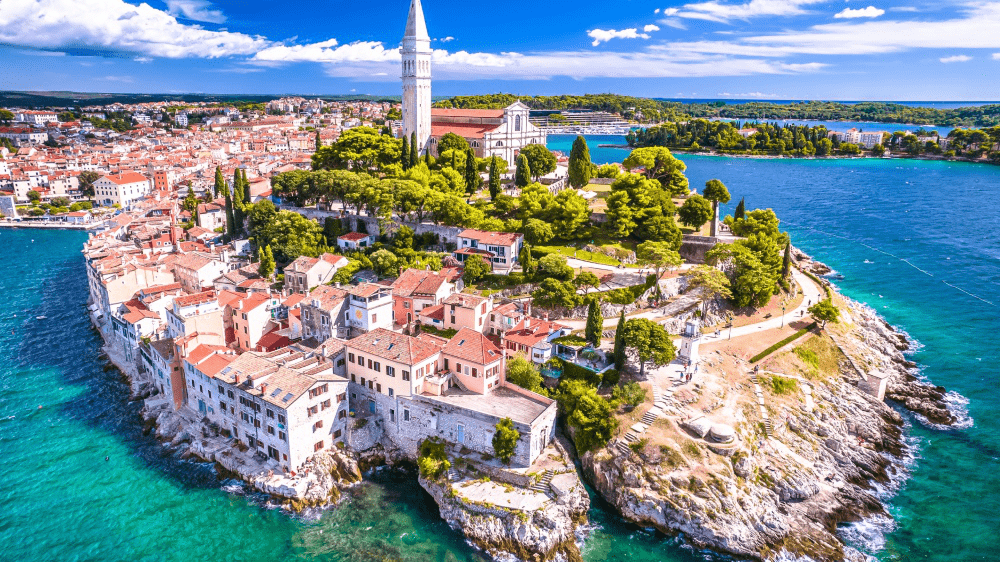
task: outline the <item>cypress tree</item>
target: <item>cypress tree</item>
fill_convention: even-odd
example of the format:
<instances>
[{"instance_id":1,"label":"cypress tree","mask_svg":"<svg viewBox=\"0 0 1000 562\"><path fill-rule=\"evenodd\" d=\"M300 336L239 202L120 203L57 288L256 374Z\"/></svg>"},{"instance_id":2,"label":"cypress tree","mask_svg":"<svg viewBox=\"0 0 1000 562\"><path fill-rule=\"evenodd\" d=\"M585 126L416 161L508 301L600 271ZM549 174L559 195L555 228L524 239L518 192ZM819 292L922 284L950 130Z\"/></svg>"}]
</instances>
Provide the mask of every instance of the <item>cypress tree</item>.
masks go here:
<instances>
[{"instance_id":1,"label":"cypress tree","mask_svg":"<svg viewBox=\"0 0 1000 562\"><path fill-rule=\"evenodd\" d=\"M625 318L624 309L621 314L619 322L616 329L613 356L616 370L620 372L624 368L626 358L624 336Z\"/></svg>"},{"instance_id":2,"label":"cypress tree","mask_svg":"<svg viewBox=\"0 0 1000 562\"><path fill-rule=\"evenodd\" d=\"M266 279L269 279L274 272L275 268L275 261L270 246L266 245L260 252L260 261L258 271L259 274Z\"/></svg>"},{"instance_id":3,"label":"cypress tree","mask_svg":"<svg viewBox=\"0 0 1000 562\"><path fill-rule=\"evenodd\" d=\"M432 163L431 157L430 150L426 150L424 154L425 154L425 163L430 170ZM413 150L413 146L411 143L411 150Z\"/></svg>"},{"instance_id":4,"label":"cypress tree","mask_svg":"<svg viewBox=\"0 0 1000 562\"><path fill-rule=\"evenodd\" d=\"M419 153L417 145L416 133L414 131L411 135L409 153L410 167L416 167L419 162ZM428 153L428 157L427 162L429 168L429 164L430 166L429 157L429 150Z\"/></svg>"},{"instance_id":5,"label":"cypress tree","mask_svg":"<svg viewBox=\"0 0 1000 562\"><path fill-rule=\"evenodd\" d=\"M229 239L235 239L235 211L229 187L224 185L223 189L225 197L226 225L226 231Z\"/></svg>"},{"instance_id":6,"label":"cypress tree","mask_svg":"<svg viewBox=\"0 0 1000 562\"><path fill-rule=\"evenodd\" d=\"M782 265L782 277L783 279L787 278L790 272L791 262L790 241L787 241L785 247Z\"/></svg>"},{"instance_id":7,"label":"cypress tree","mask_svg":"<svg viewBox=\"0 0 1000 562\"><path fill-rule=\"evenodd\" d=\"M466 155L465 174L466 189L470 196L476 193L481 186L482 180L478 172L478 168L474 152L471 147L467 149Z\"/></svg>"},{"instance_id":8,"label":"cypress tree","mask_svg":"<svg viewBox=\"0 0 1000 562\"><path fill-rule=\"evenodd\" d=\"M252 198L250 190L250 185L245 170L242 170L242 174L241 181L244 191L244 199L245 207L252 203Z\"/></svg>"},{"instance_id":9,"label":"cypress tree","mask_svg":"<svg viewBox=\"0 0 1000 562\"><path fill-rule=\"evenodd\" d=\"M518 260L522 268L522 271L526 277L532 275L535 269L535 265L532 257L530 245L525 242L518 256Z\"/></svg>"},{"instance_id":10,"label":"cypress tree","mask_svg":"<svg viewBox=\"0 0 1000 562\"><path fill-rule=\"evenodd\" d=\"M592 164L589 149L583 136L578 136L573 144L569 158L568 169L568 179L571 186L577 188L582 188L588 184L592 176Z\"/></svg>"},{"instance_id":11,"label":"cypress tree","mask_svg":"<svg viewBox=\"0 0 1000 562\"><path fill-rule=\"evenodd\" d=\"M519 154L516 162L515 181L515 187L523 188L531 183L531 171L526 156L523 154Z\"/></svg>"},{"instance_id":12,"label":"cypress tree","mask_svg":"<svg viewBox=\"0 0 1000 562\"><path fill-rule=\"evenodd\" d=\"M745 205L744 198L742 198L735 210L734 215L734 220L739 220L745 218Z\"/></svg>"},{"instance_id":13,"label":"cypress tree","mask_svg":"<svg viewBox=\"0 0 1000 562\"><path fill-rule=\"evenodd\" d=\"M315 150L317 151L322 147L322 143L320 135L320 132L317 128L315 138Z\"/></svg>"},{"instance_id":14,"label":"cypress tree","mask_svg":"<svg viewBox=\"0 0 1000 562\"><path fill-rule=\"evenodd\" d=\"M494 155L491 159L489 174L489 190L491 198L495 200L500 193L502 185L501 184L501 177L497 162L497 157Z\"/></svg>"},{"instance_id":15,"label":"cypress tree","mask_svg":"<svg viewBox=\"0 0 1000 562\"><path fill-rule=\"evenodd\" d=\"M592 298L588 310L588 315L585 330L585 339L595 346L599 346L603 329L603 317L601 314L597 298Z\"/></svg>"},{"instance_id":16,"label":"cypress tree","mask_svg":"<svg viewBox=\"0 0 1000 562\"><path fill-rule=\"evenodd\" d=\"M214 191L214 196L218 198L226 187L225 181L221 172L221 168L217 167L215 176Z\"/></svg>"},{"instance_id":17,"label":"cypress tree","mask_svg":"<svg viewBox=\"0 0 1000 562\"><path fill-rule=\"evenodd\" d=\"M402 137L401 164L404 171L410 169L411 162L410 158L411 158L410 154L408 137L404 134Z\"/></svg>"}]
</instances>

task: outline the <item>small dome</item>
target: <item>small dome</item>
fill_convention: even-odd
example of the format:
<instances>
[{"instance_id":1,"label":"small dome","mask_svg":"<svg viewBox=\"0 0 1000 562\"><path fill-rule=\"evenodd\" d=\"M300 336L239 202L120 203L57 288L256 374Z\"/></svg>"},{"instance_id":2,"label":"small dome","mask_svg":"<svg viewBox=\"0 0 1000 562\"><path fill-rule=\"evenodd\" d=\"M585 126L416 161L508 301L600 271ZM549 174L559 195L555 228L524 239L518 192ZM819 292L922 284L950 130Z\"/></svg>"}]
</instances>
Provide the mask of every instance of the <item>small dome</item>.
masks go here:
<instances>
[{"instance_id":1,"label":"small dome","mask_svg":"<svg viewBox=\"0 0 1000 562\"><path fill-rule=\"evenodd\" d=\"M729 443L735 439L735 432L733 428L724 424L714 424L710 431L710 437L715 441L721 443Z\"/></svg>"}]
</instances>

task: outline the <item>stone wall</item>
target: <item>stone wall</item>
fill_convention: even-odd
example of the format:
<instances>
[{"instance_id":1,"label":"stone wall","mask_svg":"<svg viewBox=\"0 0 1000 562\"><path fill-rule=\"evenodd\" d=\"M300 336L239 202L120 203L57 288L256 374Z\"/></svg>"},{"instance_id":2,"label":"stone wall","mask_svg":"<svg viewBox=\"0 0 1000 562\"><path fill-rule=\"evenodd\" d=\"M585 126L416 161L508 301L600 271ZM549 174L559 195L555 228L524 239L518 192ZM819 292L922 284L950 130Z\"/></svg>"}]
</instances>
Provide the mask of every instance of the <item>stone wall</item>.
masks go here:
<instances>
[{"instance_id":1,"label":"stone wall","mask_svg":"<svg viewBox=\"0 0 1000 562\"><path fill-rule=\"evenodd\" d=\"M319 221L321 224L328 217L344 219L347 228L353 231L358 231L358 222L365 224L366 232L371 233L377 236L379 232L378 220L373 217L351 214L344 214L340 211L327 211L314 208L305 208L282 205L281 209L295 212L307 218ZM457 237L465 228L407 221L393 221L393 227L406 226L414 230L415 234L422 234L426 232L431 232L438 235L442 243L457 244Z\"/></svg>"}]
</instances>

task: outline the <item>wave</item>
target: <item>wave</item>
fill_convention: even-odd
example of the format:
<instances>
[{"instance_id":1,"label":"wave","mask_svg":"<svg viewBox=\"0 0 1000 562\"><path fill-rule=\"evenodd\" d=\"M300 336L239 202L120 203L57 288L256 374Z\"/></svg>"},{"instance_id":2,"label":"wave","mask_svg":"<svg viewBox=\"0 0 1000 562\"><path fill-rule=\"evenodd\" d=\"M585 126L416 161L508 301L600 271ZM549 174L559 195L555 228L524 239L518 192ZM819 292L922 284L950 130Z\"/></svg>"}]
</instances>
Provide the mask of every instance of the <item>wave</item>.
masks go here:
<instances>
[{"instance_id":1,"label":"wave","mask_svg":"<svg viewBox=\"0 0 1000 562\"><path fill-rule=\"evenodd\" d=\"M962 395L954 391L948 391L946 392L943 400L947 409L954 417L956 421L950 425L944 425L931 422L923 416L915 413L915 417L919 420L922 425L930 429L945 431L966 429L972 427L975 423L968 410L969 399Z\"/></svg>"}]
</instances>

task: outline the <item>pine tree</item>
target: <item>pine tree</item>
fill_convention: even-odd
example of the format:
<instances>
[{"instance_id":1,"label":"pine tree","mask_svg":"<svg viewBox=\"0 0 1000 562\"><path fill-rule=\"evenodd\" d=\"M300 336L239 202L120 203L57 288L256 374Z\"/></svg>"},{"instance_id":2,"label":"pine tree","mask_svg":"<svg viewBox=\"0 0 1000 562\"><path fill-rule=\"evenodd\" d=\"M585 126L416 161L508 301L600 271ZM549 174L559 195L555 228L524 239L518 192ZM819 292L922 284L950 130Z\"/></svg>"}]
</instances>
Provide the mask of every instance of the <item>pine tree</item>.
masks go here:
<instances>
[{"instance_id":1,"label":"pine tree","mask_svg":"<svg viewBox=\"0 0 1000 562\"><path fill-rule=\"evenodd\" d=\"M408 137L404 134L402 137L401 164L404 171L410 169L411 161L411 156L410 154Z\"/></svg>"},{"instance_id":2,"label":"pine tree","mask_svg":"<svg viewBox=\"0 0 1000 562\"><path fill-rule=\"evenodd\" d=\"M603 317L601 314L597 298L592 298L588 310L588 314L585 329L585 339L593 345L599 346L603 329Z\"/></svg>"},{"instance_id":3,"label":"pine tree","mask_svg":"<svg viewBox=\"0 0 1000 562\"><path fill-rule=\"evenodd\" d=\"M268 245L263 248L260 252L260 260L258 272L264 279L270 279L275 269L275 261L270 246Z\"/></svg>"},{"instance_id":4,"label":"pine tree","mask_svg":"<svg viewBox=\"0 0 1000 562\"><path fill-rule=\"evenodd\" d=\"M411 135L409 152L410 166L411 168L417 166L419 162L419 151L417 145L416 133L414 131ZM427 156L428 156L427 163L429 168L429 150Z\"/></svg>"},{"instance_id":5,"label":"pine tree","mask_svg":"<svg viewBox=\"0 0 1000 562\"><path fill-rule=\"evenodd\" d=\"M791 260L790 241L787 241L785 247L782 265L782 278L786 280L790 272Z\"/></svg>"},{"instance_id":6,"label":"pine tree","mask_svg":"<svg viewBox=\"0 0 1000 562\"><path fill-rule=\"evenodd\" d=\"M519 154L516 162L515 181L515 187L523 188L531 183L531 171L526 156L522 154Z\"/></svg>"},{"instance_id":7,"label":"pine tree","mask_svg":"<svg viewBox=\"0 0 1000 562\"><path fill-rule=\"evenodd\" d=\"M481 186L482 180L479 174L476 158L474 152L470 146L466 153L466 159L464 179L465 179L467 193L471 196L477 192Z\"/></svg>"},{"instance_id":8,"label":"pine tree","mask_svg":"<svg viewBox=\"0 0 1000 562\"><path fill-rule=\"evenodd\" d=\"M624 333L625 331L625 314L623 309L617 326L615 336L613 356L616 370L621 372L625 365L626 356L625 351Z\"/></svg>"},{"instance_id":9,"label":"pine tree","mask_svg":"<svg viewBox=\"0 0 1000 562\"><path fill-rule=\"evenodd\" d=\"M572 145L572 149L569 157L568 170L568 179L571 186L579 189L587 185L592 177L592 164L588 146L583 136L578 136Z\"/></svg>"},{"instance_id":10,"label":"pine tree","mask_svg":"<svg viewBox=\"0 0 1000 562\"><path fill-rule=\"evenodd\" d=\"M491 199L495 200L500 193L502 185L501 182L501 177L497 161L497 157L494 155L491 159L489 174L489 190Z\"/></svg>"},{"instance_id":11,"label":"pine tree","mask_svg":"<svg viewBox=\"0 0 1000 562\"><path fill-rule=\"evenodd\" d=\"M745 219L745 205L744 198L742 198L735 210L734 215L734 219L736 220Z\"/></svg>"},{"instance_id":12,"label":"pine tree","mask_svg":"<svg viewBox=\"0 0 1000 562\"><path fill-rule=\"evenodd\" d=\"M214 193L215 197L219 197L222 193L226 186L220 167L217 167L215 177L214 189Z\"/></svg>"}]
</instances>

